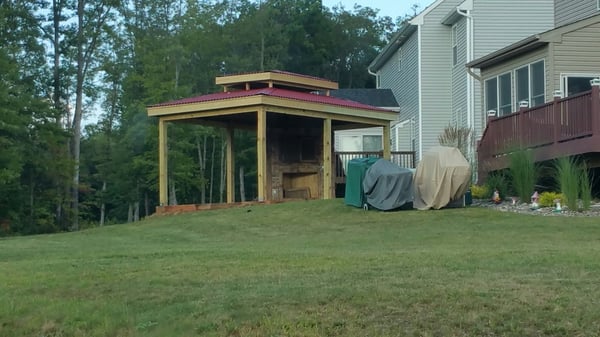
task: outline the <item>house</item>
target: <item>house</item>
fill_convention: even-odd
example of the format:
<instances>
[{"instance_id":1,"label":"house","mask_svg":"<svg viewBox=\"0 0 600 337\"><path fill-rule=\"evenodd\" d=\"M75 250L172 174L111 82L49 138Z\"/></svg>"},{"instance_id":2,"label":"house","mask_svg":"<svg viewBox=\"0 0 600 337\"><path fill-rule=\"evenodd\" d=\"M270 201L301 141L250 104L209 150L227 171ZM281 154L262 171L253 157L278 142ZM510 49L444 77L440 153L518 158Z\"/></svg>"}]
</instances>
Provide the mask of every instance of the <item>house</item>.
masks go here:
<instances>
[{"instance_id":1,"label":"house","mask_svg":"<svg viewBox=\"0 0 600 337\"><path fill-rule=\"evenodd\" d=\"M361 151L365 152L376 151L381 151L383 148L383 135L382 128L361 128L335 131L335 138L334 145L335 151L342 151L346 152L353 151ZM333 97L357 102L396 112L399 111L398 103L390 89L361 89L346 89L332 90L329 94ZM392 130L391 139L391 151L397 151L397 135ZM392 122L392 129L396 123Z\"/></svg>"},{"instance_id":2,"label":"house","mask_svg":"<svg viewBox=\"0 0 600 337\"><path fill-rule=\"evenodd\" d=\"M400 124L405 127L401 130L410 141L399 144L398 150L415 150L418 161L422 156L423 152L438 144L438 137L449 124L472 129L473 138L468 153L469 159L474 162L474 145L484 129L486 114L481 108L481 84L477 79L479 74L468 69L465 64L535 33L553 28L555 17L553 0L437 0L404 25L400 29L370 65L368 71L377 77L377 88L391 88L400 106Z\"/></svg>"},{"instance_id":3,"label":"house","mask_svg":"<svg viewBox=\"0 0 600 337\"><path fill-rule=\"evenodd\" d=\"M485 133L481 140L479 158L482 168L493 171L507 166L501 159L508 146L535 147L534 153L537 160L548 160L559 156L589 154L600 152L600 135L595 134L595 121L592 117L600 112L597 95L589 95L593 80L600 78L600 14L595 10L593 16L581 15L586 18L531 36L468 63L466 67L479 70L484 87L482 94L482 108L495 118L490 119Z\"/></svg>"},{"instance_id":4,"label":"house","mask_svg":"<svg viewBox=\"0 0 600 337\"><path fill-rule=\"evenodd\" d=\"M555 0L555 26L557 27L589 17L598 14L600 10L600 0L579 0L575 1L571 0Z\"/></svg>"}]
</instances>

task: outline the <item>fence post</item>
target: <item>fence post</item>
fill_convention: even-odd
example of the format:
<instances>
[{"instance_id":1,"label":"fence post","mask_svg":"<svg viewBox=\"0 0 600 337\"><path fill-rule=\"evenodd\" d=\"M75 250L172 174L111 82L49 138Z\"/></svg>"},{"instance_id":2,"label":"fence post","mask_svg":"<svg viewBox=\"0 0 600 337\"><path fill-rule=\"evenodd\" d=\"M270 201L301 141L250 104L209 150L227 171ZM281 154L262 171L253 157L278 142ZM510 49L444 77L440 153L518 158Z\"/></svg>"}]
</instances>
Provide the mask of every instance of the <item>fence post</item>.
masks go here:
<instances>
[{"instance_id":1,"label":"fence post","mask_svg":"<svg viewBox=\"0 0 600 337\"><path fill-rule=\"evenodd\" d=\"M593 136L597 136L600 135L600 78L596 78L590 81L592 90L591 91L591 106L590 110L591 115L592 131Z\"/></svg>"},{"instance_id":2,"label":"fence post","mask_svg":"<svg viewBox=\"0 0 600 337\"><path fill-rule=\"evenodd\" d=\"M552 116L553 116L554 131L553 144L555 144L559 142L561 134L562 118L562 106L559 102L562 97L562 90L556 90L553 94Z\"/></svg>"}]
</instances>

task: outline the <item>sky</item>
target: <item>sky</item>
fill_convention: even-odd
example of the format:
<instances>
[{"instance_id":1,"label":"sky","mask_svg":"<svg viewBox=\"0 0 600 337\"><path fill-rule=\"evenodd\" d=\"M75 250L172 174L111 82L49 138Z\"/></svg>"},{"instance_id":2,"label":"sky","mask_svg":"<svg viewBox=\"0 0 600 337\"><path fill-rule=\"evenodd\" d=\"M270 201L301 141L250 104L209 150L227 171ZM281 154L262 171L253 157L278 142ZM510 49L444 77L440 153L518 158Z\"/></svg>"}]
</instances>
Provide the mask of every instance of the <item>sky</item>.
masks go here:
<instances>
[{"instance_id":1,"label":"sky","mask_svg":"<svg viewBox=\"0 0 600 337\"><path fill-rule=\"evenodd\" d=\"M366 7L370 7L374 9L379 9L379 16L391 16L394 20L398 17L407 14L413 14L411 7L414 4L420 5L416 12L418 13L431 4L435 0L322 0L322 4L327 7L331 8L336 5L342 4L347 10L351 10L354 6L356 4Z\"/></svg>"}]
</instances>

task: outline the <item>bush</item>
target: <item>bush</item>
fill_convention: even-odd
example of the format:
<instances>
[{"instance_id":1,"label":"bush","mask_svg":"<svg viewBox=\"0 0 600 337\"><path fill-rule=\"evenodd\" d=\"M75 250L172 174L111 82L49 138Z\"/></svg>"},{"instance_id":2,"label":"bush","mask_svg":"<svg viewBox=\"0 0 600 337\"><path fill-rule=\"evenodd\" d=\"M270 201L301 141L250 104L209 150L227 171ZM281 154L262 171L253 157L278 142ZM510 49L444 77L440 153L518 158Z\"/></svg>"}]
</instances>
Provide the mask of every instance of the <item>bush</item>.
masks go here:
<instances>
[{"instance_id":1,"label":"bush","mask_svg":"<svg viewBox=\"0 0 600 337\"><path fill-rule=\"evenodd\" d=\"M489 188L485 185L472 185L471 188L471 193L473 198L476 199L485 199L490 197L491 193L489 192Z\"/></svg>"},{"instance_id":2,"label":"bush","mask_svg":"<svg viewBox=\"0 0 600 337\"><path fill-rule=\"evenodd\" d=\"M521 201L527 201L534 192L537 176L536 171L536 165L530 151L524 150L518 150L510 155L509 173L512 179L512 186L514 191Z\"/></svg>"},{"instance_id":3,"label":"bush","mask_svg":"<svg viewBox=\"0 0 600 337\"><path fill-rule=\"evenodd\" d=\"M488 192L486 198L491 198L494 191L498 190L501 199L505 199L508 193L508 181L506 177L503 173L499 172L494 172L488 177L485 184L487 188Z\"/></svg>"},{"instance_id":4,"label":"bush","mask_svg":"<svg viewBox=\"0 0 600 337\"><path fill-rule=\"evenodd\" d=\"M592 188L590 179L587 171L587 167L585 163L580 164L577 160L572 157L562 157L555 161L556 174L555 178L562 193L565 196L567 205L570 210L586 210L590 208L592 199L591 190ZM578 203L579 197L581 200L581 208Z\"/></svg>"},{"instance_id":5,"label":"bush","mask_svg":"<svg viewBox=\"0 0 600 337\"><path fill-rule=\"evenodd\" d=\"M565 201L563 194L555 192L544 192L540 194L539 199L539 205L542 207L554 207L555 205L555 200L559 198L562 205Z\"/></svg>"}]
</instances>

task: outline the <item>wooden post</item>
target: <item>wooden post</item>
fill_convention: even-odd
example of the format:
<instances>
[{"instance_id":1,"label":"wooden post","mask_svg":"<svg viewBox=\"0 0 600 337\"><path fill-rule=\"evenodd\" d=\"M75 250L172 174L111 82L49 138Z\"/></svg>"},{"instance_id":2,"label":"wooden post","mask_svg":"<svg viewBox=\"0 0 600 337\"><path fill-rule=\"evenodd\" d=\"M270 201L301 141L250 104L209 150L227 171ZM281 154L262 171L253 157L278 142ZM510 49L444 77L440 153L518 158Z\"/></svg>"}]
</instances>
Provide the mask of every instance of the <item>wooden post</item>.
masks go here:
<instances>
[{"instance_id":1,"label":"wooden post","mask_svg":"<svg viewBox=\"0 0 600 337\"><path fill-rule=\"evenodd\" d=\"M383 144L383 158L389 161L391 160L391 140L390 133L391 135L390 129L390 125L389 123L384 126L383 127L383 135L382 140Z\"/></svg>"},{"instance_id":2,"label":"wooden post","mask_svg":"<svg viewBox=\"0 0 600 337\"><path fill-rule=\"evenodd\" d=\"M559 102L562 97L562 92L556 90L553 95L553 103L552 107L553 121L554 127L553 144L557 144L560 140L561 135L562 117L562 110L561 105Z\"/></svg>"},{"instance_id":3,"label":"wooden post","mask_svg":"<svg viewBox=\"0 0 600 337\"><path fill-rule=\"evenodd\" d=\"M332 120L328 118L323 120L323 199L333 199L333 190L332 159Z\"/></svg>"},{"instance_id":4,"label":"wooden post","mask_svg":"<svg viewBox=\"0 0 600 337\"><path fill-rule=\"evenodd\" d=\"M227 191L226 189L227 197L227 203L235 203L235 182L234 178L235 172L234 146L234 129L231 127L227 127L226 132L227 149L226 150L226 181Z\"/></svg>"},{"instance_id":5,"label":"wooden post","mask_svg":"<svg viewBox=\"0 0 600 337\"><path fill-rule=\"evenodd\" d=\"M159 120L159 206L168 206L168 165L167 130L167 124L162 117Z\"/></svg>"},{"instance_id":6,"label":"wooden post","mask_svg":"<svg viewBox=\"0 0 600 337\"><path fill-rule=\"evenodd\" d=\"M267 200L267 157L266 159L267 153L266 138L267 120L266 109L262 106L257 112L257 137L256 135L257 143L257 173L258 195L258 201L262 202Z\"/></svg>"},{"instance_id":7,"label":"wooden post","mask_svg":"<svg viewBox=\"0 0 600 337\"><path fill-rule=\"evenodd\" d=\"M591 81L591 112L590 110L591 115L592 131L593 136L600 136L600 79L595 79Z\"/></svg>"},{"instance_id":8,"label":"wooden post","mask_svg":"<svg viewBox=\"0 0 600 337\"><path fill-rule=\"evenodd\" d=\"M519 147L522 149L528 148L530 144L527 138L528 133L529 134L528 130L529 126L527 124L527 119L525 113L529 108L529 102L525 101L521 101L519 104L519 109L518 113L519 113L518 119L519 123L519 129L516 131L518 135L519 143ZM507 150L506 147L507 143L502 150ZM512 146L512 144L508 144L508 146Z\"/></svg>"}]
</instances>

